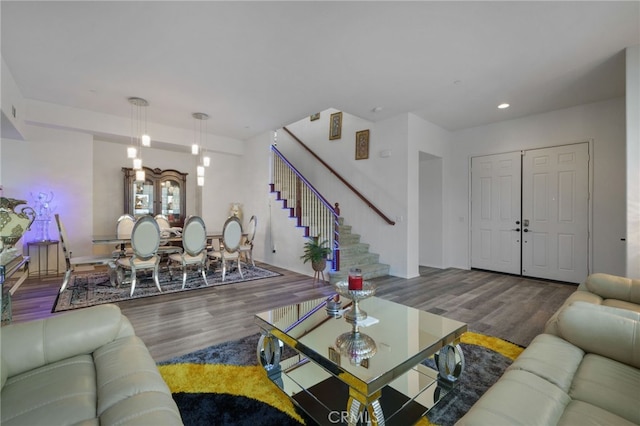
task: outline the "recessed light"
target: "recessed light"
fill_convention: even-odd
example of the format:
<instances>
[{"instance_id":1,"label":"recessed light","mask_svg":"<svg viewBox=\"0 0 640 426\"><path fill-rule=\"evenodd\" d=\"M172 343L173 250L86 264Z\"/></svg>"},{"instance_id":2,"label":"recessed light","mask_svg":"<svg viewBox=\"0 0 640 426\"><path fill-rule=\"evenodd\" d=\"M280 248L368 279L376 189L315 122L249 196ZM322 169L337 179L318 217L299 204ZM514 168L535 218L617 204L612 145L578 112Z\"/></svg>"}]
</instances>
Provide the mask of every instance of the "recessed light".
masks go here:
<instances>
[{"instance_id":1,"label":"recessed light","mask_svg":"<svg viewBox=\"0 0 640 426\"><path fill-rule=\"evenodd\" d=\"M501 109L505 109L509 107L511 105L507 103L503 103L497 106L499 107L497 108Z\"/></svg>"}]
</instances>

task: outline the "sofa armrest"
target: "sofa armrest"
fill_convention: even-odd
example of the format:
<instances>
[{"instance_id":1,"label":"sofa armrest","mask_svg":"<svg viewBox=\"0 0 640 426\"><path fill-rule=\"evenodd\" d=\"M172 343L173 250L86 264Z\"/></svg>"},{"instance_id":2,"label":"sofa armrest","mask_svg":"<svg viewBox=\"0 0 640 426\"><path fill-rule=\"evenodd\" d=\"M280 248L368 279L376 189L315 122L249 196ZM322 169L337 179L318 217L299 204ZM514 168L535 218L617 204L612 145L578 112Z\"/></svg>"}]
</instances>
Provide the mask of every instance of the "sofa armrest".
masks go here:
<instances>
[{"instance_id":1,"label":"sofa armrest","mask_svg":"<svg viewBox=\"0 0 640 426\"><path fill-rule=\"evenodd\" d=\"M640 304L640 279L633 279L602 273L596 273L588 276L585 282L578 287L578 290L587 291L596 294L604 299L615 299L637 304Z\"/></svg>"},{"instance_id":2,"label":"sofa armrest","mask_svg":"<svg viewBox=\"0 0 640 426\"><path fill-rule=\"evenodd\" d=\"M559 314L557 325L560 337L587 352L597 354L635 367L640 369L640 313L622 309L582 302L575 302L565 307Z\"/></svg>"},{"instance_id":3,"label":"sofa armrest","mask_svg":"<svg viewBox=\"0 0 640 426\"><path fill-rule=\"evenodd\" d=\"M11 377L17 374L54 362L80 354L89 354L105 344L125 335L133 335L133 329L129 321L122 315L118 306L111 304L106 304L78 310L43 319L8 325L1 328L2 360L3 376Z\"/></svg>"}]
</instances>

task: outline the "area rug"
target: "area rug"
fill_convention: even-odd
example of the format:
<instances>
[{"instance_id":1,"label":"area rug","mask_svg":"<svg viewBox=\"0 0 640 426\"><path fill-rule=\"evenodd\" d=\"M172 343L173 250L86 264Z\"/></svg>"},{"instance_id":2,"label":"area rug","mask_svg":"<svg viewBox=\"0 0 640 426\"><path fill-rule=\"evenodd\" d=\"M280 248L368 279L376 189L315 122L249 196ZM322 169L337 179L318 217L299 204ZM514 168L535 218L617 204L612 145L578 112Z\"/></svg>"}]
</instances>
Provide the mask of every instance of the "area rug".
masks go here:
<instances>
[{"instance_id":1,"label":"area rug","mask_svg":"<svg viewBox=\"0 0 640 426\"><path fill-rule=\"evenodd\" d=\"M264 370L256 361L256 347L260 335L256 334L245 338L213 346L159 363L158 368L170 388L186 426L213 425L312 425L316 424L300 411L282 391L268 379ZM444 397L418 424L444 426L453 425L503 373L516 357L522 352L523 348L500 339L467 331L462 337L461 345L466 361L466 368L458 388ZM433 367L433 362L430 358L424 363Z\"/></svg>"},{"instance_id":2,"label":"area rug","mask_svg":"<svg viewBox=\"0 0 640 426\"><path fill-rule=\"evenodd\" d=\"M66 289L58 295L53 305L52 312L58 312L87 307L100 304L116 302L146 297L223 285L235 284L278 276L282 274L257 266L248 266L242 268L243 274L242 278L236 268L227 273L223 283L220 269L210 270L207 274L207 285L200 274L195 271L189 271L187 278L187 282L184 290L182 290L182 276L180 272L175 273L172 280L167 270L159 273L159 281L163 293L159 292L150 274L139 273L134 294L130 296L131 285L125 282L119 288L112 286L108 272L79 273L72 276Z\"/></svg>"}]
</instances>

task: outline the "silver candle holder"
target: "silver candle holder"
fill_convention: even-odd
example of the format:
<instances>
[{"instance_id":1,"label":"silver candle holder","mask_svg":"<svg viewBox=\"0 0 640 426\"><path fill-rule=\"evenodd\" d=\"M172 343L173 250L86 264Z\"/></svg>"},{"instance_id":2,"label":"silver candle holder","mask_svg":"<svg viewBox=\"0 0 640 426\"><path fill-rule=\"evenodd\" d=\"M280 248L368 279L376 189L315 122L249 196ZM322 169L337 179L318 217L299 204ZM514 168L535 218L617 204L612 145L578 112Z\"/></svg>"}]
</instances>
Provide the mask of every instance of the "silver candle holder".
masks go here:
<instances>
[{"instance_id":1,"label":"silver candle holder","mask_svg":"<svg viewBox=\"0 0 640 426\"><path fill-rule=\"evenodd\" d=\"M364 281L361 290L349 290L347 282L342 281L333 285L337 293L344 297L352 300L352 308L344 314L345 320L352 325L352 331L341 334L337 339L335 343L337 351L342 355L348 358L351 363L359 366L361 362L374 356L378 350L375 341L369 336L359 330L359 324L367 318L368 314L360 308L359 302L374 295L375 293L375 286L369 282Z\"/></svg>"}]
</instances>

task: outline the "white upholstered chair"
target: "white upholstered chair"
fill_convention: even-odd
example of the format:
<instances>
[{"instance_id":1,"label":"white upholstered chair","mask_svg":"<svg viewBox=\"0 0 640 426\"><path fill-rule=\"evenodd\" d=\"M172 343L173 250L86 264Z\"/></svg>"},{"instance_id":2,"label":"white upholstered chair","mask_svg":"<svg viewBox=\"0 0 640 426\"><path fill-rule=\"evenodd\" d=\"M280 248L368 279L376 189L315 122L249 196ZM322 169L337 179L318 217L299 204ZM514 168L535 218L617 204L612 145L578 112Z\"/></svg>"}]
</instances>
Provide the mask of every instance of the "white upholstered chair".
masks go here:
<instances>
[{"instance_id":1,"label":"white upholstered chair","mask_svg":"<svg viewBox=\"0 0 640 426\"><path fill-rule=\"evenodd\" d=\"M257 224L257 218L254 214L250 219L248 224L247 235L242 243L239 248L240 253L243 259L246 263L251 262L252 266L256 266L255 265L252 252L253 248L253 243L255 236Z\"/></svg>"},{"instance_id":2,"label":"white upholstered chair","mask_svg":"<svg viewBox=\"0 0 640 426\"><path fill-rule=\"evenodd\" d=\"M116 238L121 239L130 239L136 220L134 216L130 214L122 214L118 219L116 225ZM129 256L133 254L130 244L126 243L123 243L113 251L113 257Z\"/></svg>"},{"instance_id":3,"label":"white upholstered chair","mask_svg":"<svg viewBox=\"0 0 640 426\"><path fill-rule=\"evenodd\" d=\"M184 289L186 284L187 274L189 267L197 267L202 276L205 284L208 284L206 278L207 250L207 242L206 227L201 217L197 216L190 216L185 223L182 234L182 243L183 249L182 253L177 253L169 255L168 265L169 269L170 277L173 278L174 269L178 268L182 270L182 289Z\"/></svg>"},{"instance_id":4,"label":"white upholstered chair","mask_svg":"<svg viewBox=\"0 0 640 426\"><path fill-rule=\"evenodd\" d=\"M69 242L65 228L60 218L59 214L55 213L55 218L59 232L59 236L65 258L66 268L60 292L64 291L68 284L72 273L76 266L85 265L89 266L96 265L107 265L114 262L114 257L105 255L103 256L81 256L83 257L73 256L69 246L68 247Z\"/></svg>"},{"instance_id":5,"label":"white upholstered chair","mask_svg":"<svg viewBox=\"0 0 640 426\"><path fill-rule=\"evenodd\" d=\"M168 219L165 215L159 214L154 217L159 227L161 238L160 247L159 245L158 253L162 255L169 255L175 253L181 253L182 249L177 246L171 245L168 240L176 230L181 228L172 228Z\"/></svg>"},{"instance_id":6,"label":"white upholstered chair","mask_svg":"<svg viewBox=\"0 0 640 426\"><path fill-rule=\"evenodd\" d=\"M133 229L131 237L131 243L133 252L132 256L117 259L116 263L117 269L118 285L121 285L124 280L124 273L127 269L131 271L131 288L130 295L133 296L137 280L137 271L148 270L153 270L153 279L159 291L162 291L160 286L158 277L160 256L158 254L158 249L160 241L160 231L157 223L152 216L143 216L137 220Z\"/></svg>"},{"instance_id":7,"label":"white upholstered chair","mask_svg":"<svg viewBox=\"0 0 640 426\"><path fill-rule=\"evenodd\" d=\"M242 237L242 228L239 218L232 216L226 220L223 228L222 243L219 247L214 247L214 251L209 253L209 256L218 260L222 266L222 281L224 281L226 276L227 268L235 261L241 277L244 278L241 266L239 249Z\"/></svg>"}]
</instances>

